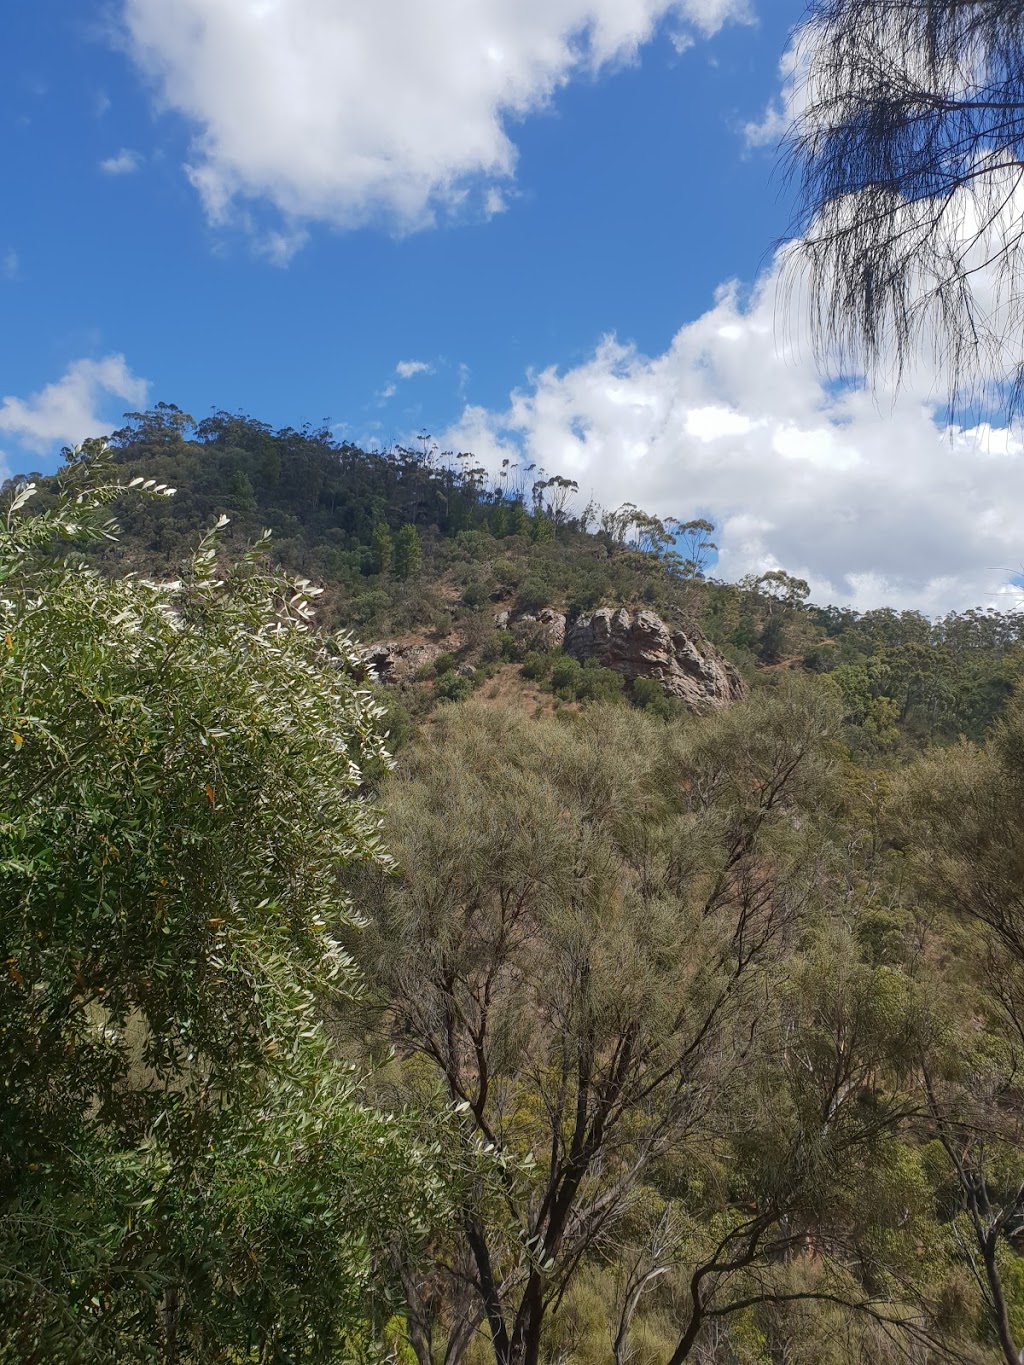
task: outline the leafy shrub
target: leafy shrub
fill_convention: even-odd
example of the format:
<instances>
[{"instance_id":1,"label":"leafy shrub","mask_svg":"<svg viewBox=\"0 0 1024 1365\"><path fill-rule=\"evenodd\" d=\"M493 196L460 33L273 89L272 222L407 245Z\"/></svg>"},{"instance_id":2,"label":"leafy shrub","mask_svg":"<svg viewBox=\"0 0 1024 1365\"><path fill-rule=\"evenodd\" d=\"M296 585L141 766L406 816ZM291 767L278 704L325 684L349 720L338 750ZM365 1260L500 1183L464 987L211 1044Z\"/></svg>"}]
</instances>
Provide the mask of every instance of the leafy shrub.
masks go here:
<instances>
[{"instance_id":1,"label":"leafy shrub","mask_svg":"<svg viewBox=\"0 0 1024 1365\"><path fill-rule=\"evenodd\" d=\"M522 582L524 575L524 569L511 558L507 556L501 556L492 563L492 571L498 583L515 588Z\"/></svg>"},{"instance_id":2,"label":"leafy shrub","mask_svg":"<svg viewBox=\"0 0 1024 1365\"><path fill-rule=\"evenodd\" d=\"M553 587L549 581L533 573L523 582L518 591L518 605L523 612L534 613L549 605L554 594Z\"/></svg>"},{"instance_id":3,"label":"leafy shrub","mask_svg":"<svg viewBox=\"0 0 1024 1365\"><path fill-rule=\"evenodd\" d=\"M596 574L589 574L572 588L567 601L567 614L571 617L577 617L593 610L599 604L607 589L606 579Z\"/></svg>"},{"instance_id":4,"label":"leafy shrub","mask_svg":"<svg viewBox=\"0 0 1024 1365\"><path fill-rule=\"evenodd\" d=\"M429 1225L422 1164L394 1124L362 1106L319 1025L320 1007L340 1007L355 970L325 926L354 928L338 877L358 862L386 870L375 814L359 792L366 772L384 761L377 705L352 679L361 662L347 644L312 631L303 585L270 573L255 553L228 564L217 528L172 583L113 577L63 563L68 541L111 536L105 515L119 485L98 483L97 460L70 462L59 504L48 514L18 516L33 490L21 489L0 521L1 638L0 709L7 727L0 751L0 792L7 811L0 907L6 964L0 998L0 1070L4 1079L4 1120L0 1127L0 1314L5 1330L0 1355L13 1363L270 1360L289 1341L306 1360L363 1356L390 1291L381 1267L410 1224Z\"/></svg>"},{"instance_id":5,"label":"leafy shrub","mask_svg":"<svg viewBox=\"0 0 1024 1365\"><path fill-rule=\"evenodd\" d=\"M546 678L551 670L551 661L549 657L537 651L530 651L524 656L521 666L521 673L523 677L530 680L541 681Z\"/></svg>"},{"instance_id":6,"label":"leafy shrub","mask_svg":"<svg viewBox=\"0 0 1024 1365\"><path fill-rule=\"evenodd\" d=\"M464 588L462 601L471 608L477 608L487 603L490 599L490 587L483 581L478 579L471 582Z\"/></svg>"},{"instance_id":7,"label":"leafy shrub","mask_svg":"<svg viewBox=\"0 0 1024 1365\"><path fill-rule=\"evenodd\" d=\"M351 620L354 624L382 627L391 606L391 596L382 589L374 589L353 598L344 614L347 620Z\"/></svg>"},{"instance_id":8,"label":"leafy shrub","mask_svg":"<svg viewBox=\"0 0 1024 1365\"><path fill-rule=\"evenodd\" d=\"M583 668L576 659L569 656L565 656L557 661L551 671L550 681L553 692L564 700L575 700L583 679Z\"/></svg>"},{"instance_id":9,"label":"leafy shrub","mask_svg":"<svg viewBox=\"0 0 1024 1365\"><path fill-rule=\"evenodd\" d=\"M623 678L618 672L604 667L590 659L582 668L580 680L577 685L577 699L585 701L594 701L613 702L621 699L623 692Z\"/></svg>"},{"instance_id":10,"label":"leafy shrub","mask_svg":"<svg viewBox=\"0 0 1024 1365\"><path fill-rule=\"evenodd\" d=\"M476 530L465 530L460 532L456 538L456 545L466 559L481 561L487 560L493 552L493 539L487 532Z\"/></svg>"},{"instance_id":11,"label":"leafy shrub","mask_svg":"<svg viewBox=\"0 0 1024 1365\"><path fill-rule=\"evenodd\" d=\"M506 633L491 630L484 639L480 647L479 657L482 664L492 665L503 660L503 643L499 637Z\"/></svg>"},{"instance_id":12,"label":"leafy shrub","mask_svg":"<svg viewBox=\"0 0 1024 1365\"><path fill-rule=\"evenodd\" d=\"M518 663L526 657L527 651L513 632L502 629L491 629L484 638L479 650L479 659L482 664Z\"/></svg>"},{"instance_id":13,"label":"leafy shrub","mask_svg":"<svg viewBox=\"0 0 1024 1365\"><path fill-rule=\"evenodd\" d=\"M415 727L408 708L398 695L394 688L379 686L374 689L374 700L380 711L379 729L386 735L386 744L389 754L395 754L410 741L413 736Z\"/></svg>"},{"instance_id":14,"label":"leafy shrub","mask_svg":"<svg viewBox=\"0 0 1024 1365\"><path fill-rule=\"evenodd\" d=\"M437 676L434 686L435 697L442 701L451 702L460 702L466 700L473 692L473 681L468 677L462 676L452 671L448 671Z\"/></svg>"},{"instance_id":15,"label":"leafy shrub","mask_svg":"<svg viewBox=\"0 0 1024 1365\"><path fill-rule=\"evenodd\" d=\"M837 665L836 648L829 642L824 642L808 650L804 655L802 661L803 668L811 672L822 674L830 673Z\"/></svg>"},{"instance_id":16,"label":"leafy shrub","mask_svg":"<svg viewBox=\"0 0 1024 1365\"><path fill-rule=\"evenodd\" d=\"M503 629L495 632L495 639L497 640L501 658L507 662L517 662L522 656L522 651L513 632Z\"/></svg>"},{"instance_id":17,"label":"leafy shrub","mask_svg":"<svg viewBox=\"0 0 1024 1365\"><path fill-rule=\"evenodd\" d=\"M671 697L665 693L660 683L655 678L637 678L633 684L630 693L632 704L636 707L665 720L670 720L682 714L684 707L678 698Z\"/></svg>"},{"instance_id":18,"label":"leafy shrub","mask_svg":"<svg viewBox=\"0 0 1024 1365\"><path fill-rule=\"evenodd\" d=\"M550 657L546 660L547 668L550 673L550 687L557 697L564 701L615 701L621 698L623 691L623 679L617 672L603 667L595 660L589 660L582 666L574 657L557 654L552 662Z\"/></svg>"}]
</instances>

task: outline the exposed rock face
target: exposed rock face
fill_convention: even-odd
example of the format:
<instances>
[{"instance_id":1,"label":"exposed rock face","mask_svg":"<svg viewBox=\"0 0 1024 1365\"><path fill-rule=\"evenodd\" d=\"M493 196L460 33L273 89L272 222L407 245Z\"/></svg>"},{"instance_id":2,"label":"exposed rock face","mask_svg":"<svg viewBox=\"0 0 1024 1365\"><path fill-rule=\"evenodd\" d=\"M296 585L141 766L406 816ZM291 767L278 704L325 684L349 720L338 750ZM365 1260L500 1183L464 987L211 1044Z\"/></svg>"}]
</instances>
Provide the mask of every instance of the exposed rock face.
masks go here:
<instances>
[{"instance_id":1,"label":"exposed rock face","mask_svg":"<svg viewBox=\"0 0 1024 1365\"><path fill-rule=\"evenodd\" d=\"M426 643L404 644L392 641L377 643L363 648L360 652L368 670L374 675L375 680L385 684L394 684L403 681L425 665L432 662L444 651L438 646Z\"/></svg>"},{"instance_id":2,"label":"exposed rock face","mask_svg":"<svg viewBox=\"0 0 1024 1365\"><path fill-rule=\"evenodd\" d=\"M494 619L497 629L512 629L533 626L539 627L545 645L549 648L562 648L566 637L566 616L547 607L536 614L524 613L514 617L508 609L497 613Z\"/></svg>"},{"instance_id":3,"label":"exposed rock face","mask_svg":"<svg viewBox=\"0 0 1024 1365\"><path fill-rule=\"evenodd\" d=\"M745 697L748 688L734 667L699 633L672 629L654 612L642 610L633 614L625 609L602 608L578 619L570 628L565 638L565 649L582 662L595 658L602 666L615 670L630 682L640 678L656 678L667 694L680 698L691 709L725 705Z\"/></svg>"}]
</instances>

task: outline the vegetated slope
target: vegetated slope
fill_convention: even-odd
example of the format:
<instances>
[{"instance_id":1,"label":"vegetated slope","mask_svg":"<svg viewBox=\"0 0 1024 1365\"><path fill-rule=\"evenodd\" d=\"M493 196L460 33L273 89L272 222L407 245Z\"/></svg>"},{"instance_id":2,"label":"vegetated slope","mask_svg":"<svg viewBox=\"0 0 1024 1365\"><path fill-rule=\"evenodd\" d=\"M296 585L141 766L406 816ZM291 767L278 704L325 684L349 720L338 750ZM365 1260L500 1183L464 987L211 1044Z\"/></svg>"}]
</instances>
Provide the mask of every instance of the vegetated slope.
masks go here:
<instances>
[{"instance_id":1,"label":"vegetated slope","mask_svg":"<svg viewBox=\"0 0 1024 1365\"><path fill-rule=\"evenodd\" d=\"M864 613L807 604L807 584L778 571L732 585L704 576L714 530L705 522L665 523L631 506L613 511L580 505L571 482L531 466L508 466L492 478L467 453L438 453L425 436L420 450L364 451L321 430L273 429L253 419L219 412L197 424L170 404L135 415L109 441L126 477L154 478L178 489L173 500L126 499L117 509L122 537L104 553L107 571L170 573L221 513L231 517L227 545L240 546L271 530L270 553L281 565L324 586L320 617L324 625L348 627L362 642L397 642L403 659L391 696L396 723L479 688L507 696L520 679L544 691L554 705L625 695L633 703L668 714L680 706L655 683L623 681L617 672L568 657L559 636L535 618L547 608L573 622L600 607L645 609L717 647L749 683L767 683L780 671L802 669L829 676L842 697L850 744L861 756L886 761L928 742L981 737L1000 712L1024 666L1024 616L987 609L952 613L935 622L915 612L885 609Z\"/></svg>"},{"instance_id":2,"label":"vegetated slope","mask_svg":"<svg viewBox=\"0 0 1024 1365\"><path fill-rule=\"evenodd\" d=\"M536 479L526 494L489 485L469 462L335 448L322 433L277 433L224 417L196 430L166 408L136 419L112 444L126 479L177 484L179 499L123 500L128 536L105 550L109 580L64 557L90 506L107 504L106 463L75 458L60 503L51 484L30 502L56 511L33 528L27 491L11 500L5 548L6 742L9 943L0 997L20 1112L4 1157L3 1265L39 1269L0 1279L0 1324L20 1330L6 1360L240 1361L416 1358L417 1365L682 1365L828 1365L1016 1361L1024 1334L1024 1177L1019 1056L1024 997L1023 691L1001 705L1022 653L1016 619L982 612L931 623L914 614L822 612L805 605L806 585L777 571L736 587L700 577L708 525L666 526L634 508L570 514L566 481ZM304 599L214 538L177 580L178 558L232 498L236 542L279 522L278 557L306 572L333 532L341 565L326 581L333 620L354 622L406 679L384 689L396 728L433 709L388 776L350 652L309 634ZM753 682L750 698L697 715L633 668L637 635L680 658L715 638ZM339 1101L351 1114L409 1135L389 1166L330 1136ZM147 1009L167 1067L134 1096L127 1017ZM273 1033L248 1026L252 984L273 982ZM985 720L1003 707L984 744L928 745ZM220 1067L192 1105L196 1038ZM570 652L607 629L614 646L582 662ZM276 477L277 494L256 494L257 456ZM80 1337L59 1329L86 1302ZM137 568L169 583L112 577Z\"/></svg>"}]
</instances>

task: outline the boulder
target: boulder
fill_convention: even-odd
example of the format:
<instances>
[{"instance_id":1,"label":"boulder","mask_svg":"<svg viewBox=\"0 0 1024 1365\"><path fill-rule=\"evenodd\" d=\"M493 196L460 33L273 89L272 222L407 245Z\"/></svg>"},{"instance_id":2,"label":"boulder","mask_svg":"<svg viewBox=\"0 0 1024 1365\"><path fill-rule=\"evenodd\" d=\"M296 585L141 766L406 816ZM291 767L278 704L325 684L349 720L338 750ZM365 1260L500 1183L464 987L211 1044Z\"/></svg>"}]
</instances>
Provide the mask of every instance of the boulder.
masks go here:
<instances>
[{"instance_id":1,"label":"boulder","mask_svg":"<svg viewBox=\"0 0 1024 1365\"><path fill-rule=\"evenodd\" d=\"M536 617L526 616L519 618L524 621L530 621L535 620L540 628L545 644L550 648L562 648L566 637L567 623L565 615L547 607L536 613Z\"/></svg>"},{"instance_id":2,"label":"boulder","mask_svg":"<svg viewBox=\"0 0 1024 1365\"><path fill-rule=\"evenodd\" d=\"M549 648L562 648L566 637L566 616L547 607L535 614L523 613L517 616L506 610L497 613L493 619L497 629L510 629L535 627L545 646Z\"/></svg>"},{"instance_id":3,"label":"boulder","mask_svg":"<svg viewBox=\"0 0 1024 1365\"><path fill-rule=\"evenodd\" d=\"M403 644L391 641L377 643L360 649L360 654L373 680L391 685L404 681L425 665L431 663L444 651L438 646L426 643Z\"/></svg>"},{"instance_id":4,"label":"boulder","mask_svg":"<svg viewBox=\"0 0 1024 1365\"><path fill-rule=\"evenodd\" d=\"M644 610L632 613L624 608L603 608L577 619L565 635L565 650L582 662L592 659L622 675L629 683L643 677L657 680L668 695L679 697L691 710L727 705L746 696L748 688L735 668L694 627L687 631L669 626L655 612Z\"/></svg>"}]
</instances>

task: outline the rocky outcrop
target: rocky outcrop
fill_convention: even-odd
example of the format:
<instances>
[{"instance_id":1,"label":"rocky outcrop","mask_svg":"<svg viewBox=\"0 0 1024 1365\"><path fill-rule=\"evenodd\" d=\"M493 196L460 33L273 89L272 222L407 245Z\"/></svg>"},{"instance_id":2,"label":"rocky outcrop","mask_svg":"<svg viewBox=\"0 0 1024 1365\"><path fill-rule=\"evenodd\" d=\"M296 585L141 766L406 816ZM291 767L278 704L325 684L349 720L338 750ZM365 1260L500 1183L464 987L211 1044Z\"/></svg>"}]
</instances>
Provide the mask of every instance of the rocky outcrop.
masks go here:
<instances>
[{"instance_id":1,"label":"rocky outcrop","mask_svg":"<svg viewBox=\"0 0 1024 1365\"><path fill-rule=\"evenodd\" d=\"M582 662L593 659L631 681L642 678L656 679L667 694L680 698L691 709L726 705L745 696L748 688L734 667L698 632L671 628L654 612L643 610L633 613L625 609L602 608L575 621L565 636L565 650Z\"/></svg>"},{"instance_id":2,"label":"rocky outcrop","mask_svg":"<svg viewBox=\"0 0 1024 1365\"><path fill-rule=\"evenodd\" d=\"M523 629L536 628L544 644L549 648L562 648L566 637L566 615L545 607L536 614L526 613L514 615L506 609L495 616L495 626L499 629Z\"/></svg>"},{"instance_id":3,"label":"rocky outcrop","mask_svg":"<svg viewBox=\"0 0 1024 1365\"><path fill-rule=\"evenodd\" d=\"M443 651L441 647L426 643L402 643L391 641L377 643L363 648L360 653L367 669L375 681L391 685L401 682L412 676L417 670L434 661Z\"/></svg>"}]
</instances>

